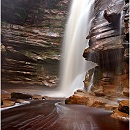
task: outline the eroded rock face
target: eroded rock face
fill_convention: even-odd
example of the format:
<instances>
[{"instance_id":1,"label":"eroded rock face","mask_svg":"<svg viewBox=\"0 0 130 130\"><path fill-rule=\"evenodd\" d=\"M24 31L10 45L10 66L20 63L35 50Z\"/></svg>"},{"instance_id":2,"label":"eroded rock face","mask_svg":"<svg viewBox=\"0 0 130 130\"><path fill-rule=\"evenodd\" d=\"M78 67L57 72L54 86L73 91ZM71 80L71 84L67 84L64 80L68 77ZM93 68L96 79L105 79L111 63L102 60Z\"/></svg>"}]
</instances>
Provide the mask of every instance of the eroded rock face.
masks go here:
<instances>
[{"instance_id":1,"label":"eroded rock face","mask_svg":"<svg viewBox=\"0 0 130 130\"><path fill-rule=\"evenodd\" d=\"M123 1L124 0L118 1L105 1L106 3L103 1L99 0L95 2L95 11L93 20L91 26L90 32L88 36L87 35L87 39L89 39L89 47L84 50L83 56L86 60L94 62L98 64L94 69L88 71L84 82L85 84L85 89L87 90L89 85L91 81L92 75L94 75L92 89L91 87L91 91L95 93L96 96L110 96L114 97L127 96L127 98L129 94L127 90L129 86L129 69L128 56L129 58L128 43L129 39L127 37L128 33L129 35L128 27L129 29L128 22L129 18L127 17L129 16L128 12L128 3Z\"/></svg>"},{"instance_id":2,"label":"eroded rock face","mask_svg":"<svg viewBox=\"0 0 130 130\"><path fill-rule=\"evenodd\" d=\"M3 1L2 2L2 28L1 26L2 32L2 83L26 84L32 85L36 84L40 85L44 85L50 87L56 86L58 82L58 75L60 55L60 51L63 34L65 24L66 20L69 3L69 0L42 0L34 1L36 0L24 1L19 0L17 1L13 0Z\"/></svg>"},{"instance_id":3,"label":"eroded rock face","mask_svg":"<svg viewBox=\"0 0 130 130\"><path fill-rule=\"evenodd\" d=\"M88 90L88 86L90 85L93 72L94 72L93 84L91 88L91 92L94 92L96 96L110 96L115 97L124 96L128 97L129 96L129 92L128 90L129 86L129 82L128 77L129 79L129 75L128 73L126 74L119 73L119 70L118 73L120 74L116 75L116 73L112 72L103 72L101 68L99 69L100 68L95 68L95 72L94 69L89 71L86 75L86 78L84 82L85 86L85 89Z\"/></svg>"},{"instance_id":4,"label":"eroded rock face","mask_svg":"<svg viewBox=\"0 0 130 130\"><path fill-rule=\"evenodd\" d=\"M102 63L99 61L102 60L110 56L112 51L116 50L116 51L124 49L122 44L123 40L121 36L122 32L121 31L121 21L120 20L122 16L121 15L122 10L124 1L123 0L119 2L117 1L107 1L104 5L104 1L97 0L95 4L95 12L90 31L89 36L86 37L89 39L89 48L87 48L84 52L83 56L88 60L90 60L98 63L98 64ZM118 16L118 18L115 17ZM103 57L100 56L103 55ZM111 20L108 20L109 19ZM105 60L104 61L105 63ZM111 60L110 61L111 63Z\"/></svg>"}]
</instances>

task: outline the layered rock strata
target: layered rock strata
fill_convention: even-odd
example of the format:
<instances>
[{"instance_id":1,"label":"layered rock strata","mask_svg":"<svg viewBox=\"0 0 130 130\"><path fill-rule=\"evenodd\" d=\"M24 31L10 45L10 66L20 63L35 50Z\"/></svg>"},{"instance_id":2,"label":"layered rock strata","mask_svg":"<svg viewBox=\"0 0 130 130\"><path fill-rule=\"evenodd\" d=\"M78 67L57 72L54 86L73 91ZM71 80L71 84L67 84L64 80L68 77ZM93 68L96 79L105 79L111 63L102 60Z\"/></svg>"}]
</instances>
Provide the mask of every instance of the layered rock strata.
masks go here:
<instances>
[{"instance_id":1,"label":"layered rock strata","mask_svg":"<svg viewBox=\"0 0 130 130\"><path fill-rule=\"evenodd\" d=\"M64 28L66 20L68 7L69 3L69 0L36 0L38 1L33 0L23 1L19 0L15 1L16 0L10 0L6 1L2 0L2 19L1 30L2 28L1 35L2 43L1 47L2 55L2 83L26 84L44 85L49 87L56 86L58 82L58 75L60 55L60 51L63 33Z\"/></svg>"},{"instance_id":2,"label":"layered rock strata","mask_svg":"<svg viewBox=\"0 0 130 130\"><path fill-rule=\"evenodd\" d=\"M94 19L93 19L90 31L89 36L87 36L87 39L89 39L89 47L84 51L83 56L86 60L91 61L92 61L98 64L98 66L88 72L86 75L85 82L84 80L86 90L87 90L91 80L93 74L94 76L91 91L94 92L94 90L96 95L99 91L102 96L106 95L107 96L116 96L118 97L124 94L124 96L128 96L130 94L126 94L129 86L129 82L128 78L129 76L128 51L128 45L129 41L128 36L129 35L128 26L128 11L129 13L128 7L128 3L126 3L122 0L123 1L107 1L104 5L104 1L100 0L95 1L95 8Z\"/></svg>"}]
</instances>

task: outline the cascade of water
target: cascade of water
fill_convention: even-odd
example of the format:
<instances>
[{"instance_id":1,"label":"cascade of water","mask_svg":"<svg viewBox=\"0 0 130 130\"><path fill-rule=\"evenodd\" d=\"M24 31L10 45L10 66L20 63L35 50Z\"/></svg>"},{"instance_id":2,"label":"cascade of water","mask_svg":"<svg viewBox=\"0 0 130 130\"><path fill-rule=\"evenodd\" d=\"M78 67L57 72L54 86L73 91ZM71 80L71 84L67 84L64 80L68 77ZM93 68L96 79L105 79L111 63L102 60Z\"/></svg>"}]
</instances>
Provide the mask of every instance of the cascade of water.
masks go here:
<instances>
[{"instance_id":1,"label":"cascade of water","mask_svg":"<svg viewBox=\"0 0 130 130\"><path fill-rule=\"evenodd\" d=\"M91 92L91 89L93 85L94 74L94 70L93 73L88 87L87 90L88 93Z\"/></svg>"},{"instance_id":2,"label":"cascade of water","mask_svg":"<svg viewBox=\"0 0 130 130\"><path fill-rule=\"evenodd\" d=\"M90 28L93 11L94 0L73 0L72 3L68 21L66 27L62 49L63 57L63 59L61 63L61 80L60 87L62 92L68 96L73 92L69 92L72 91L74 91L75 88L83 88L83 81L85 77L85 72L93 66L89 65L87 61L82 57L83 50L84 50L88 41L86 40L86 36L88 35Z\"/></svg>"}]
</instances>

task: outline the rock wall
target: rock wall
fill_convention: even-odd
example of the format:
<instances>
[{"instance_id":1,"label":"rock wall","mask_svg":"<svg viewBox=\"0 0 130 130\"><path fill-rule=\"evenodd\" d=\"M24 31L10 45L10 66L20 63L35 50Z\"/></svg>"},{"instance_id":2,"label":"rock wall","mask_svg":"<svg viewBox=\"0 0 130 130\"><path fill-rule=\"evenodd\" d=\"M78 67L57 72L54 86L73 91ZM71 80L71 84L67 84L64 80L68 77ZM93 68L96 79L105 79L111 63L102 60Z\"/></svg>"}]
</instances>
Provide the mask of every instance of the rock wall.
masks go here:
<instances>
[{"instance_id":1,"label":"rock wall","mask_svg":"<svg viewBox=\"0 0 130 130\"><path fill-rule=\"evenodd\" d=\"M25 0L2 0L2 19L1 30L2 28L1 35L2 43L1 47L2 55L2 83L26 84L35 84L49 86L49 87L56 86L58 82L58 75L60 55L60 51L62 40L64 28L67 16L68 9L70 0Z\"/></svg>"},{"instance_id":2,"label":"rock wall","mask_svg":"<svg viewBox=\"0 0 130 130\"><path fill-rule=\"evenodd\" d=\"M129 26L128 28L129 14L128 1L120 0L121 1L116 0L112 1L113 0L102 1L104 0L97 0L95 1L94 16L89 35L88 34L87 39L89 39L89 47L84 50L83 56L86 60L94 62L98 64L98 66L93 69L90 70L86 75L85 82L84 80L86 90L87 90L91 80L93 74L94 74L93 83L91 90L91 92L98 96L109 96L116 97L129 96L128 88L129 86L129 56L128 52L129 44L129 37L128 39L129 33Z\"/></svg>"}]
</instances>

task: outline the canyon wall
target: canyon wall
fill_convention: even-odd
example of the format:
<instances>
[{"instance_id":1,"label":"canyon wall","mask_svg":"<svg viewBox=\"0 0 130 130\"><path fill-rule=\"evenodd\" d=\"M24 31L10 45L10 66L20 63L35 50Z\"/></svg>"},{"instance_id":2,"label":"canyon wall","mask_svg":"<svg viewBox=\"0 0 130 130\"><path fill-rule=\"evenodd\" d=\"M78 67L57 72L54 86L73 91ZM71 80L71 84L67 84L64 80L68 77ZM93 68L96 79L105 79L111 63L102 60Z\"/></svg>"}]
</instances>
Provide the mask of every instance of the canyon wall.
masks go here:
<instances>
[{"instance_id":1,"label":"canyon wall","mask_svg":"<svg viewBox=\"0 0 130 130\"><path fill-rule=\"evenodd\" d=\"M2 10L1 37L2 43L1 47L2 61L2 83L24 84L35 85L43 85L51 87L56 86L58 82L58 74L60 57L61 45L63 37L64 29L67 17L67 13L69 6L70 1L68 0L26 0L28 1L22 0L2 0Z\"/></svg>"},{"instance_id":2,"label":"canyon wall","mask_svg":"<svg viewBox=\"0 0 130 130\"><path fill-rule=\"evenodd\" d=\"M86 60L91 61L97 63L97 66L93 69L89 70L89 71L86 75L85 81L84 82L86 91L87 89L88 91L88 86L92 83L90 83L92 76L93 75L94 75L93 79L93 83L91 87L91 91L89 91L97 96L113 96L111 97L129 96L128 88L129 86L129 53L128 55L129 47L129 29L128 25L129 17L129 5L128 1L120 0L121 1L116 0L112 1L113 0L102 1L104 0L96 0L95 3L94 13L94 17L92 21L90 32L88 36L87 35L87 39L89 39L89 47L84 50L83 56Z\"/></svg>"}]
</instances>

